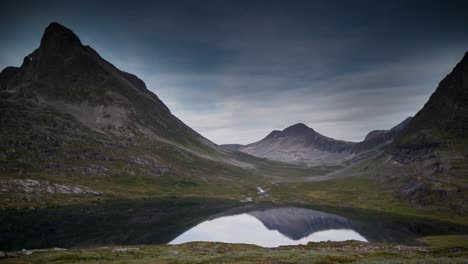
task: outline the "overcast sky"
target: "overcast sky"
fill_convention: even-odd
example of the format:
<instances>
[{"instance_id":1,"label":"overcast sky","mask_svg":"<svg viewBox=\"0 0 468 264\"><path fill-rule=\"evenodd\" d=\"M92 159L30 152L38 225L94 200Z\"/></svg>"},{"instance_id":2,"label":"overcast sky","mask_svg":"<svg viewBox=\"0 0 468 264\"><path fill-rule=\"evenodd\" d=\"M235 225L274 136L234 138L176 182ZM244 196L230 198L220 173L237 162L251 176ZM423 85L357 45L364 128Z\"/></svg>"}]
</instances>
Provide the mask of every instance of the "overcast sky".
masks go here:
<instances>
[{"instance_id":1,"label":"overcast sky","mask_svg":"<svg viewBox=\"0 0 468 264\"><path fill-rule=\"evenodd\" d=\"M42 1L0 0L0 68L20 65L23 58L38 46L45 27L51 22L56 21L73 30L85 44L92 46L106 59L121 69L135 74L145 81L149 89L156 93L181 120L215 143L251 143L264 137L272 130L278 130L297 123L304 123L324 135L338 139L360 142L370 130L390 128L420 110L442 78L447 75L468 49L468 1L272 1L210 1L204 0L182 1Z\"/></svg>"}]
</instances>

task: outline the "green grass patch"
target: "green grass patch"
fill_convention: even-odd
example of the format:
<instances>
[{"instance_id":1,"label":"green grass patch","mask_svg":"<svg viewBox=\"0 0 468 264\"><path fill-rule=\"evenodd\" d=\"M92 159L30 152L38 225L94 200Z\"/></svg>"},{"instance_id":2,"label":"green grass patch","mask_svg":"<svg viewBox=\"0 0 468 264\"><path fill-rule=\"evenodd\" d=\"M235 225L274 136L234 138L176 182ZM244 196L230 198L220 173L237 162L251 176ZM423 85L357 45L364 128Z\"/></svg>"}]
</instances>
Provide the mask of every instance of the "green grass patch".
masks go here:
<instances>
[{"instance_id":1,"label":"green grass patch","mask_svg":"<svg viewBox=\"0 0 468 264\"><path fill-rule=\"evenodd\" d=\"M422 242L432 247L437 248L446 248L459 247L463 247L468 248L468 235L445 235L443 236L429 236L418 239Z\"/></svg>"}]
</instances>

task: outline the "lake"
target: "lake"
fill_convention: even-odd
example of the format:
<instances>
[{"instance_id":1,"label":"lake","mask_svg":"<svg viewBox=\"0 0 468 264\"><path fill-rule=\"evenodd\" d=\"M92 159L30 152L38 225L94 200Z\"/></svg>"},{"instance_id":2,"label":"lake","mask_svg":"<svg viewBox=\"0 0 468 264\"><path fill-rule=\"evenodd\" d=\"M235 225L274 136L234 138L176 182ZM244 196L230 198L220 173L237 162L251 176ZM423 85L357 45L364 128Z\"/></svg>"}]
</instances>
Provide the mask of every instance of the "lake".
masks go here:
<instances>
[{"instance_id":1,"label":"lake","mask_svg":"<svg viewBox=\"0 0 468 264\"><path fill-rule=\"evenodd\" d=\"M206 241L236 243L247 243L254 244L265 247L274 247L284 245L291 245L306 244L309 242L332 241L341 241L352 240L367 241L367 239L353 229L352 222L345 218L335 215L308 209L293 207L277 207L279 208L256 209L245 213L228 216L221 216L203 222L185 232L170 242L170 244L178 244L195 241Z\"/></svg>"},{"instance_id":2,"label":"lake","mask_svg":"<svg viewBox=\"0 0 468 264\"><path fill-rule=\"evenodd\" d=\"M247 243L267 247L303 244L310 242L355 240L373 242L390 242L408 244L418 244L416 238L429 235L459 234L468 233L468 227L450 223L365 210L344 208L303 206L288 204L242 203L232 201L205 199L161 199L163 200L121 201L43 209L25 210L9 209L0 211L0 250L14 250L58 247L77 248L110 245L165 244L178 244L194 241L210 241L236 243Z\"/></svg>"}]
</instances>

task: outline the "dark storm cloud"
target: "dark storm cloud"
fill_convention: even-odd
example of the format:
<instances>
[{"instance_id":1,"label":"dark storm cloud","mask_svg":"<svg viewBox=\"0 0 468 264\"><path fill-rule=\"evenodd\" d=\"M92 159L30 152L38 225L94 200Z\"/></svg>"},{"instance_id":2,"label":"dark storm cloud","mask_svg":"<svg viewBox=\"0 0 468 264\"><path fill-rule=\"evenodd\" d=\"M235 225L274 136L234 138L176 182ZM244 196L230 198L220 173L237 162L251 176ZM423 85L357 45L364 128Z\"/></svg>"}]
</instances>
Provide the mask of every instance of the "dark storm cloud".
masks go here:
<instances>
[{"instance_id":1,"label":"dark storm cloud","mask_svg":"<svg viewBox=\"0 0 468 264\"><path fill-rule=\"evenodd\" d=\"M24 56L37 47L44 27L52 21L57 21L73 29L85 43L95 48L102 56L122 69L136 74L146 82L148 87L158 94L177 116L204 135L218 143L251 142L259 139L274 129L281 129L294 123L303 122L327 136L350 140L361 140L369 130L389 128L420 109L443 77L447 74L468 48L468 5L463 1L329 1L49 1L2 1L0 31L0 66L19 65Z\"/></svg>"}]
</instances>

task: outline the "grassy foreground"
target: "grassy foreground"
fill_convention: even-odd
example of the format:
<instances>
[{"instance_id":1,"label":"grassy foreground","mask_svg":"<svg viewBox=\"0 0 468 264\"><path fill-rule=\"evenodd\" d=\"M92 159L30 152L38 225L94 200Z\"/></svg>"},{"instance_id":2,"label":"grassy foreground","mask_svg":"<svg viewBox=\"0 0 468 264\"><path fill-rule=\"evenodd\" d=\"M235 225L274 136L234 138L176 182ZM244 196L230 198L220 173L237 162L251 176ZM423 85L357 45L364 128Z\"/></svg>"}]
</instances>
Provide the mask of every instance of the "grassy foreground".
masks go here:
<instances>
[{"instance_id":1,"label":"grassy foreground","mask_svg":"<svg viewBox=\"0 0 468 264\"><path fill-rule=\"evenodd\" d=\"M178 245L168 245L120 247L106 247L87 249L57 250L41 251L43 252L24 251L16 253L9 253L11 257L3 259L2 263L18 264L23 263L426 263L468 263L468 252L466 247L411 247L389 244L374 244L351 241L345 242L328 242L312 243L302 246L287 246L275 248L264 248L252 245L240 244L231 244L207 242L197 242ZM443 240L460 239L456 237L450 238L444 237ZM437 240L433 236L431 240ZM12 254L18 254L14 258Z\"/></svg>"}]
</instances>

